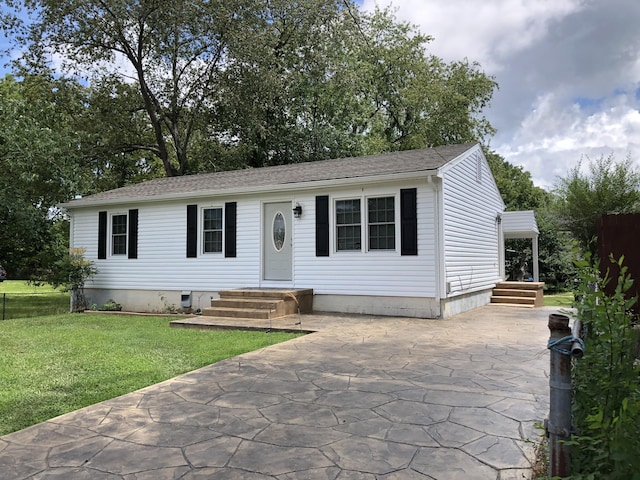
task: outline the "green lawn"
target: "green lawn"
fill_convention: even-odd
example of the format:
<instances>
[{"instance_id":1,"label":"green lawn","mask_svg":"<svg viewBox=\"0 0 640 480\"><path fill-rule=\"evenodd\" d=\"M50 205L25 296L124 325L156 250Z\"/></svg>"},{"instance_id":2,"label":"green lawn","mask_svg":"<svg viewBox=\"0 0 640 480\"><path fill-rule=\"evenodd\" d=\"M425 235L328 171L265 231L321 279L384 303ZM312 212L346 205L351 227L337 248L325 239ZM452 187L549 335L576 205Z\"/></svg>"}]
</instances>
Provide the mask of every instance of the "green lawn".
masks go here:
<instances>
[{"instance_id":1,"label":"green lawn","mask_svg":"<svg viewBox=\"0 0 640 480\"><path fill-rule=\"evenodd\" d=\"M59 314L69 312L70 306L70 296L68 292L64 292L59 289L55 289L49 285L45 285L39 286L31 285L24 281L14 280L6 280L0 283L0 320L17 318L34 317L45 315Z\"/></svg>"},{"instance_id":2,"label":"green lawn","mask_svg":"<svg viewBox=\"0 0 640 480\"><path fill-rule=\"evenodd\" d=\"M30 284L26 281L18 280L6 280L0 283L0 294L5 293L37 294L60 293L64 293L59 289L55 289L50 285L47 284L38 286Z\"/></svg>"},{"instance_id":3,"label":"green lawn","mask_svg":"<svg viewBox=\"0 0 640 480\"><path fill-rule=\"evenodd\" d=\"M66 314L33 318L0 321L0 435L6 434L64 413L150 385L229 357L294 338L294 334L235 331L208 331L174 328L168 327L168 318L93 314Z\"/></svg>"},{"instance_id":4,"label":"green lawn","mask_svg":"<svg viewBox=\"0 0 640 480\"><path fill-rule=\"evenodd\" d=\"M544 294L544 306L548 306L567 307L567 308L571 307L574 299L574 295L573 292L566 292L562 293L550 295Z\"/></svg>"}]
</instances>

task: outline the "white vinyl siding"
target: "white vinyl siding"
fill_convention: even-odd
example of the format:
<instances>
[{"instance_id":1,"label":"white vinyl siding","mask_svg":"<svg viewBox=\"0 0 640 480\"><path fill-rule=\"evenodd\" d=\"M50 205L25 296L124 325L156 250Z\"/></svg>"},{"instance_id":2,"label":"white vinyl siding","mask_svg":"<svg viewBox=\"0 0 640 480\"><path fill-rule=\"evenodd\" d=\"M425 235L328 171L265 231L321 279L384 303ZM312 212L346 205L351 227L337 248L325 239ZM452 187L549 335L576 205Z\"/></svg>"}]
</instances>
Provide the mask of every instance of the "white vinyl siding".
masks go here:
<instances>
[{"instance_id":1,"label":"white vinyl siding","mask_svg":"<svg viewBox=\"0 0 640 480\"><path fill-rule=\"evenodd\" d=\"M435 195L433 188L424 179L410 184L396 182L386 185L353 187L329 190L310 190L297 195L256 195L169 202L130 204L126 208L139 208L138 229L138 259L134 263L121 256L97 260L98 211L121 212L124 206L86 208L73 210L73 246L87 248L86 257L94 262L99 272L86 288L145 290L158 291L158 298L163 292L184 290L212 292L224 289L258 286L267 287L276 285L261 280L262 204L266 202L289 200L302 206L303 212L300 218L293 218L293 280L280 285L293 288L313 288L316 294L366 295L432 298L436 296ZM400 188L417 188L418 256L402 256L399 250L350 251L338 252L332 247L330 257L315 257L315 196L329 194L331 207L339 199L360 198L365 206L368 198L394 196L395 210L396 248L399 244L399 196ZM199 204L199 209L222 204L228 201L237 201L237 257L228 259L221 255L200 255L196 258L186 258L186 204ZM335 245L335 217L330 215L331 245ZM205 305L209 299L194 298L194 305Z\"/></svg>"},{"instance_id":2,"label":"white vinyl siding","mask_svg":"<svg viewBox=\"0 0 640 480\"><path fill-rule=\"evenodd\" d=\"M138 231L138 259L133 263L124 256L117 256L102 260L97 260L98 210L111 210L107 207L73 210L73 246L86 248L85 256L94 262L99 272L92 281L87 284L87 288L109 288L155 290L160 294L165 291L186 290L214 292L223 289L259 285L260 249L258 240L260 236L260 200L237 201L237 258L226 258L222 255L200 255L196 258L186 258L186 204L195 202L169 202L153 204L136 204L126 207L139 208ZM211 202L201 202L204 206Z\"/></svg>"},{"instance_id":3,"label":"white vinyl siding","mask_svg":"<svg viewBox=\"0 0 640 480\"><path fill-rule=\"evenodd\" d=\"M491 288L500 278L499 251L501 239L499 233L498 214L505 209L486 161L479 149L460 160L448 165L443 176L443 190L444 232L445 292L451 295Z\"/></svg>"},{"instance_id":4,"label":"white vinyl siding","mask_svg":"<svg viewBox=\"0 0 640 480\"><path fill-rule=\"evenodd\" d=\"M432 298L436 297L435 222L435 193L425 180L414 184L391 184L387 186L364 186L357 189L313 192L295 199L305 208L301 219L294 219L295 236L294 249L294 272L295 288L313 288L316 294L370 295L404 297L427 297ZM399 250L351 251L336 252L332 247L330 257L315 257L315 195L329 195L332 208L337 199L358 198L382 197L398 196L401 188L417 187L418 245L418 256L402 256ZM330 244L335 246L335 212L330 216L331 232ZM399 239L399 226L396 220L396 232ZM399 210L399 201L395 201L395 208Z\"/></svg>"}]
</instances>

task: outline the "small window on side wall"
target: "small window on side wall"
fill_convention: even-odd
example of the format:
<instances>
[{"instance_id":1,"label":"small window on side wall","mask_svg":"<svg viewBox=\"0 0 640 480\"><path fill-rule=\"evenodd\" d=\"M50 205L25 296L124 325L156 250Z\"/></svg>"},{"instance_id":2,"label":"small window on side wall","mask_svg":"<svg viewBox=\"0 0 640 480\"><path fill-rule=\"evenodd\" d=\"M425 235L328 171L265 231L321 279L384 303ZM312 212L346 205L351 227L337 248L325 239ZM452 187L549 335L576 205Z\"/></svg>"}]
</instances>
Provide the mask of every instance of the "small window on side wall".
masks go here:
<instances>
[{"instance_id":1,"label":"small window on side wall","mask_svg":"<svg viewBox=\"0 0 640 480\"><path fill-rule=\"evenodd\" d=\"M203 210L203 249L204 253L221 253L223 248L223 215L222 208L207 208Z\"/></svg>"},{"instance_id":2,"label":"small window on side wall","mask_svg":"<svg viewBox=\"0 0 640 480\"><path fill-rule=\"evenodd\" d=\"M118 214L112 216L112 227L111 231L112 241L112 255L127 255L127 214Z\"/></svg>"}]
</instances>

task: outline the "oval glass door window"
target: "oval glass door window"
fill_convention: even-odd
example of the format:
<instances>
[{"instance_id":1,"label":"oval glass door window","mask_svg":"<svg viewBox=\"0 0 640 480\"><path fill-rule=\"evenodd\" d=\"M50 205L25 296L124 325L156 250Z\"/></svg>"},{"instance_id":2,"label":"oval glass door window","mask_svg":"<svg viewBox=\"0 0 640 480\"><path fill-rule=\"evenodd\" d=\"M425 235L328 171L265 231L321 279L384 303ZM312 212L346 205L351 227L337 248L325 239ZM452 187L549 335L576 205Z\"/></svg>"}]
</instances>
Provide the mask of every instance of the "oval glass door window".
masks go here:
<instances>
[{"instance_id":1,"label":"oval glass door window","mask_svg":"<svg viewBox=\"0 0 640 480\"><path fill-rule=\"evenodd\" d=\"M273 220L273 240L275 248L278 252L282 250L284 245L286 234L286 228L284 216L281 212L277 212Z\"/></svg>"}]
</instances>

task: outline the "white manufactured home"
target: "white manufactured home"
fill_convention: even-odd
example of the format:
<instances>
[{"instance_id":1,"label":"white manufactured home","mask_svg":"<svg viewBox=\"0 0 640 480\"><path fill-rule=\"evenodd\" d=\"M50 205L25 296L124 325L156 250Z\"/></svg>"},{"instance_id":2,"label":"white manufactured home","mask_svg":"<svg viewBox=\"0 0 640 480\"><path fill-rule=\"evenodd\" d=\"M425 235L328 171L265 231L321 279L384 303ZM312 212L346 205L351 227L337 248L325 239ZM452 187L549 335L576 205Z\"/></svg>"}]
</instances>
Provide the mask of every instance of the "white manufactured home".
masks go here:
<instances>
[{"instance_id":1,"label":"white manufactured home","mask_svg":"<svg viewBox=\"0 0 640 480\"><path fill-rule=\"evenodd\" d=\"M465 144L350 158L178 177L157 179L73 200L64 205L71 217L71 246L84 249L99 271L85 290L90 303L101 304L112 298L129 311L162 311L167 304L179 306L187 294L194 310L205 307L223 290L250 288L313 289L313 310L436 318L445 317L489 303L492 288L501 280L503 243L500 218L505 207L479 144Z\"/></svg>"}]
</instances>

